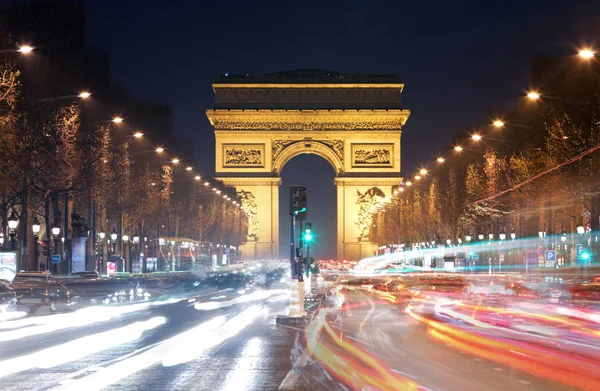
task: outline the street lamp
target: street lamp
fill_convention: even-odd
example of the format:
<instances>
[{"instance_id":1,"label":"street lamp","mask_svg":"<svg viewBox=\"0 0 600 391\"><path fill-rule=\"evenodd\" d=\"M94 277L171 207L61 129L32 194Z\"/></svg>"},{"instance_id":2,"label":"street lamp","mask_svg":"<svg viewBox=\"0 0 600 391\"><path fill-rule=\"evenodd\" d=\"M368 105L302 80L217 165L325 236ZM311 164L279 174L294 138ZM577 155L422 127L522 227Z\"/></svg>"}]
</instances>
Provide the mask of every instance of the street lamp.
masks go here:
<instances>
[{"instance_id":1,"label":"street lamp","mask_svg":"<svg viewBox=\"0 0 600 391\"><path fill-rule=\"evenodd\" d=\"M3 247L4 243L5 240L4 235L1 231L0 234L0 247Z\"/></svg>"},{"instance_id":2,"label":"street lamp","mask_svg":"<svg viewBox=\"0 0 600 391\"><path fill-rule=\"evenodd\" d=\"M493 240L494 236L493 233L490 233L488 236L489 239L492 240Z\"/></svg>"},{"instance_id":3,"label":"street lamp","mask_svg":"<svg viewBox=\"0 0 600 391\"><path fill-rule=\"evenodd\" d=\"M139 242L139 238L140 240L139 234L136 232L133 237L133 243L137 245Z\"/></svg>"},{"instance_id":4,"label":"street lamp","mask_svg":"<svg viewBox=\"0 0 600 391\"><path fill-rule=\"evenodd\" d=\"M581 225L577 227L577 233L583 235L585 232L585 227L582 225Z\"/></svg>"},{"instance_id":5,"label":"street lamp","mask_svg":"<svg viewBox=\"0 0 600 391\"><path fill-rule=\"evenodd\" d=\"M464 150L463 149L461 146L458 145L454 147L454 149L456 152L460 152Z\"/></svg>"},{"instance_id":6,"label":"street lamp","mask_svg":"<svg viewBox=\"0 0 600 391\"><path fill-rule=\"evenodd\" d=\"M562 236L561 234L561 239L560 239L562 243L566 242L567 238L566 232L563 232Z\"/></svg>"},{"instance_id":7,"label":"street lamp","mask_svg":"<svg viewBox=\"0 0 600 391\"><path fill-rule=\"evenodd\" d=\"M155 150L155 152L160 153L164 152L164 148L160 147L157 147Z\"/></svg>"},{"instance_id":8,"label":"street lamp","mask_svg":"<svg viewBox=\"0 0 600 391\"><path fill-rule=\"evenodd\" d=\"M170 161L174 164L178 164L180 161L179 159L175 158Z\"/></svg>"},{"instance_id":9,"label":"street lamp","mask_svg":"<svg viewBox=\"0 0 600 391\"><path fill-rule=\"evenodd\" d=\"M527 93L527 98L533 101L535 101L539 99L540 98L540 94L538 92L534 91L531 91Z\"/></svg>"},{"instance_id":10,"label":"street lamp","mask_svg":"<svg viewBox=\"0 0 600 391\"><path fill-rule=\"evenodd\" d=\"M494 122L493 120L493 125L497 128L501 128L505 125L503 121L499 120L495 120Z\"/></svg>"},{"instance_id":11,"label":"street lamp","mask_svg":"<svg viewBox=\"0 0 600 391\"><path fill-rule=\"evenodd\" d=\"M538 234L540 238L544 238L546 236L546 232L544 231L539 231Z\"/></svg>"},{"instance_id":12,"label":"street lamp","mask_svg":"<svg viewBox=\"0 0 600 391\"><path fill-rule=\"evenodd\" d=\"M419 170L419 173L424 176L425 175L429 172L424 168L423 168Z\"/></svg>"},{"instance_id":13,"label":"street lamp","mask_svg":"<svg viewBox=\"0 0 600 391\"><path fill-rule=\"evenodd\" d=\"M478 233L478 240L482 241L484 239L484 235L480 233L479 235Z\"/></svg>"},{"instance_id":14,"label":"street lamp","mask_svg":"<svg viewBox=\"0 0 600 391\"><path fill-rule=\"evenodd\" d=\"M516 237L516 235L514 227L511 229L511 233L510 235L512 240L514 240Z\"/></svg>"},{"instance_id":15,"label":"street lamp","mask_svg":"<svg viewBox=\"0 0 600 391\"><path fill-rule=\"evenodd\" d=\"M39 234L41 227L41 225L37 217L34 217L34 219L32 223L32 229L34 237L37 238Z\"/></svg>"},{"instance_id":16,"label":"street lamp","mask_svg":"<svg viewBox=\"0 0 600 391\"><path fill-rule=\"evenodd\" d=\"M586 48L583 49L578 52L578 54L579 56L585 59L589 59L594 57L596 53L591 50Z\"/></svg>"},{"instance_id":17,"label":"street lamp","mask_svg":"<svg viewBox=\"0 0 600 391\"><path fill-rule=\"evenodd\" d=\"M122 236L123 242L127 243L129 240L129 236L125 234L125 235Z\"/></svg>"},{"instance_id":18,"label":"street lamp","mask_svg":"<svg viewBox=\"0 0 600 391\"><path fill-rule=\"evenodd\" d=\"M58 223L54 223L54 224L51 229L52 234L55 239L59 239L58 238L60 234L61 229Z\"/></svg>"},{"instance_id":19,"label":"street lamp","mask_svg":"<svg viewBox=\"0 0 600 391\"><path fill-rule=\"evenodd\" d=\"M143 135L143 133L138 131L139 132L135 132L133 135L134 138L141 138Z\"/></svg>"},{"instance_id":20,"label":"street lamp","mask_svg":"<svg viewBox=\"0 0 600 391\"><path fill-rule=\"evenodd\" d=\"M112 122L117 124L123 122L123 118L121 117L114 117L112 120Z\"/></svg>"},{"instance_id":21,"label":"street lamp","mask_svg":"<svg viewBox=\"0 0 600 391\"><path fill-rule=\"evenodd\" d=\"M478 141L482 140L482 136L478 134L474 134L471 136L472 140L477 141Z\"/></svg>"},{"instance_id":22,"label":"street lamp","mask_svg":"<svg viewBox=\"0 0 600 391\"><path fill-rule=\"evenodd\" d=\"M110 237L112 241L112 242L116 242L118 236L114 228L113 229L113 230L110 235Z\"/></svg>"},{"instance_id":23,"label":"street lamp","mask_svg":"<svg viewBox=\"0 0 600 391\"><path fill-rule=\"evenodd\" d=\"M90 97L91 95L91 93L86 91L82 91L78 96L79 98L86 99Z\"/></svg>"},{"instance_id":24,"label":"street lamp","mask_svg":"<svg viewBox=\"0 0 600 391\"><path fill-rule=\"evenodd\" d=\"M18 226L19 222L13 210L7 220L8 224L8 227L10 231L15 232Z\"/></svg>"},{"instance_id":25,"label":"street lamp","mask_svg":"<svg viewBox=\"0 0 600 391\"><path fill-rule=\"evenodd\" d=\"M451 245L452 242L451 239L447 239L446 242L447 245Z\"/></svg>"},{"instance_id":26,"label":"street lamp","mask_svg":"<svg viewBox=\"0 0 600 391\"><path fill-rule=\"evenodd\" d=\"M104 233L106 232L100 231L98 234L99 238L102 240L104 240L106 234Z\"/></svg>"},{"instance_id":27,"label":"street lamp","mask_svg":"<svg viewBox=\"0 0 600 391\"><path fill-rule=\"evenodd\" d=\"M503 232L499 234L499 237L501 241L504 241L506 238L506 234Z\"/></svg>"},{"instance_id":28,"label":"street lamp","mask_svg":"<svg viewBox=\"0 0 600 391\"><path fill-rule=\"evenodd\" d=\"M469 233L465 238L468 243L470 243L471 239L472 241L472 237Z\"/></svg>"},{"instance_id":29,"label":"street lamp","mask_svg":"<svg viewBox=\"0 0 600 391\"><path fill-rule=\"evenodd\" d=\"M17 51L23 54L27 54L31 53L34 49L32 46L26 45L21 45Z\"/></svg>"}]
</instances>

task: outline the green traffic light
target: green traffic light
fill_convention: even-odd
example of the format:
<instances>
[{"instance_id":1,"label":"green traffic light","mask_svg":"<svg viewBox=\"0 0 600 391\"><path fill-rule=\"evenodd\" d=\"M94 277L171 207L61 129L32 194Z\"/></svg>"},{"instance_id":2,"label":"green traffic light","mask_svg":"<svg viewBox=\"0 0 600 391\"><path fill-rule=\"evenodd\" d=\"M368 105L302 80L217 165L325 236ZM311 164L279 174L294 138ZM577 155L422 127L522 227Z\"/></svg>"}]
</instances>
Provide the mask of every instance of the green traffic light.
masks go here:
<instances>
[{"instance_id":1,"label":"green traffic light","mask_svg":"<svg viewBox=\"0 0 600 391\"><path fill-rule=\"evenodd\" d=\"M590 256L590 254L588 253L582 253L581 256L582 259L585 260L589 260Z\"/></svg>"},{"instance_id":2,"label":"green traffic light","mask_svg":"<svg viewBox=\"0 0 600 391\"><path fill-rule=\"evenodd\" d=\"M305 241L311 241L312 239L313 238L311 233L309 232L308 232L304 234L304 237Z\"/></svg>"}]
</instances>

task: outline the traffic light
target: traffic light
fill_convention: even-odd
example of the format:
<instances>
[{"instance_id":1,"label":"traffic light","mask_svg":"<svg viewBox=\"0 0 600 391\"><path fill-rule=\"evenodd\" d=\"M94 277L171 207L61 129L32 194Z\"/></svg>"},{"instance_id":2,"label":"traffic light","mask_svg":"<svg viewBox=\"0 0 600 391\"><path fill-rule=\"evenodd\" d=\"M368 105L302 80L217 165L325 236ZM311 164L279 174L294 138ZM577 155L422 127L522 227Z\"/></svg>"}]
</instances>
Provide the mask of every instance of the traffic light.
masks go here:
<instances>
[{"instance_id":1,"label":"traffic light","mask_svg":"<svg viewBox=\"0 0 600 391\"><path fill-rule=\"evenodd\" d=\"M308 244L312 241L313 238L311 230L311 224L309 223L307 223L305 229L303 237L305 242Z\"/></svg>"},{"instance_id":2,"label":"traffic light","mask_svg":"<svg viewBox=\"0 0 600 391\"><path fill-rule=\"evenodd\" d=\"M296 216L296 220L301 221L306 220L307 214L307 196L305 187L297 186L291 186L290 191L290 215Z\"/></svg>"}]
</instances>

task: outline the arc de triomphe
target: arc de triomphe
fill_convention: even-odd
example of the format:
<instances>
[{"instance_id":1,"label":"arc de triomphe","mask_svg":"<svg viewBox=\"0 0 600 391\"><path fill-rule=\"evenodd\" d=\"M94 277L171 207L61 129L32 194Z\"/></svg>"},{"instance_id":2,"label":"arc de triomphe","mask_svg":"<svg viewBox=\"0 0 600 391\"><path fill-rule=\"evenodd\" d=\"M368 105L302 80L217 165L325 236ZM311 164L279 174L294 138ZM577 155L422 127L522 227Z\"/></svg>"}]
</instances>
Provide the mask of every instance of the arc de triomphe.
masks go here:
<instances>
[{"instance_id":1,"label":"arc de triomphe","mask_svg":"<svg viewBox=\"0 0 600 391\"><path fill-rule=\"evenodd\" d=\"M401 132L410 112L401 108L401 95L404 86L396 75L356 75L314 70L300 70L259 76L239 75L222 75L213 85L216 106L206 113L214 129L216 144L216 176L226 184L235 187L250 215L249 241L241 248L245 259L276 259L279 253L279 197L280 173L287 162L299 154L316 154L328 161L335 170L337 193L337 258L357 260L372 255L376 247L368 239L370 224L367 213L371 205L392 192L392 187L400 183ZM309 190L309 215L310 203L318 201L311 199Z\"/></svg>"}]
</instances>

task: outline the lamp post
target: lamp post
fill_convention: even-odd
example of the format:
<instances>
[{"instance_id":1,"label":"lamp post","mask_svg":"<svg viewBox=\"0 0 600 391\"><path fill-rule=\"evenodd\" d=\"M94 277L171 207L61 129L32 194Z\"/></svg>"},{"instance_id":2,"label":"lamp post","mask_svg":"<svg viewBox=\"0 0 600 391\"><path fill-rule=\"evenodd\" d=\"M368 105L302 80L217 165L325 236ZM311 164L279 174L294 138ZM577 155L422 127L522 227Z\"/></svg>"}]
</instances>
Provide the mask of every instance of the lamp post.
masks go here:
<instances>
[{"instance_id":1,"label":"lamp post","mask_svg":"<svg viewBox=\"0 0 600 391\"><path fill-rule=\"evenodd\" d=\"M110 235L110 237L112 245L112 249L113 255L115 252L115 247L116 241L118 237L118 236L114 227Z\"/></svg>"},{"instance_id":2,"label":"lamp post","mask_svg":"<svg viewBox=\"0 0 600 391\"><path fill-rule=\"evenodd\" d=\"M59 237L61 229L58 223L56 222L55 221L51 229L54 242L54 249L53 253L57 255L58 243ZM53 272L56 273L57 269L57 265L54 265L54 267ZM47 268L49 271L50 266L48 263Z\"/></svg>"},{"instance_id":3,"label":"lamp post","mask_svg":"<svg viewBox=\"0 0 600 391\"><path fill-rule=\"evenodd\" d=\"M125 234L123 236L122 234L123 248L123 252L125 264L125 271L127 271L131 272L131 266L129 261L130 257L129 250L129 235Z\"/></svg>"},{"instance_id":4,"label":"lamp post","mask_svg":"<svg viewBox=\"0 0 600 391\"><path fill-rule=\"evenodd\" d=\"M4 233L2 232L0 232L0 247L2 250L4 246L5 236L4 238Z\"/></svg>"},{"instance_id":5,"label":"lamp post","mask_svg":"<svg viewBox=\"0 0 600 391\"><path fill-rule=\"evenodd\" d=\"M39 234L41 227L41 225L36 215L32 223L32 230L35 241L34 248L34 260L35 266L34 266L36 271L39 270L38 251L38 240Z\"/></svg>"},{"instance_id":6,"label":"lamp post","mask_svg":"<svg viewBox=\"0 0 600 391\"><path fill-rule=\"evenodd\" d=\"M133 239L133 241L135 253L135 256L138 260L139 258L139 254L138 247L140 239L140 237L137 231L134 234L132 241ZM145 272L145 270L140 270L143 272ZM133 263L132 261L131 263Z\"/></svg>"},{"instance_id":7,"label":"lamp post","mask_svg":"<svg viewBox=\"0 0 600 391\"><path fill-rule=\"evenodd\" d=\"M16 250L16 241L15 243L16 232L19 222L13 210L7 220L9 230L10 240L10 249L12 250Z\"/></svg>"}]
</instances>

